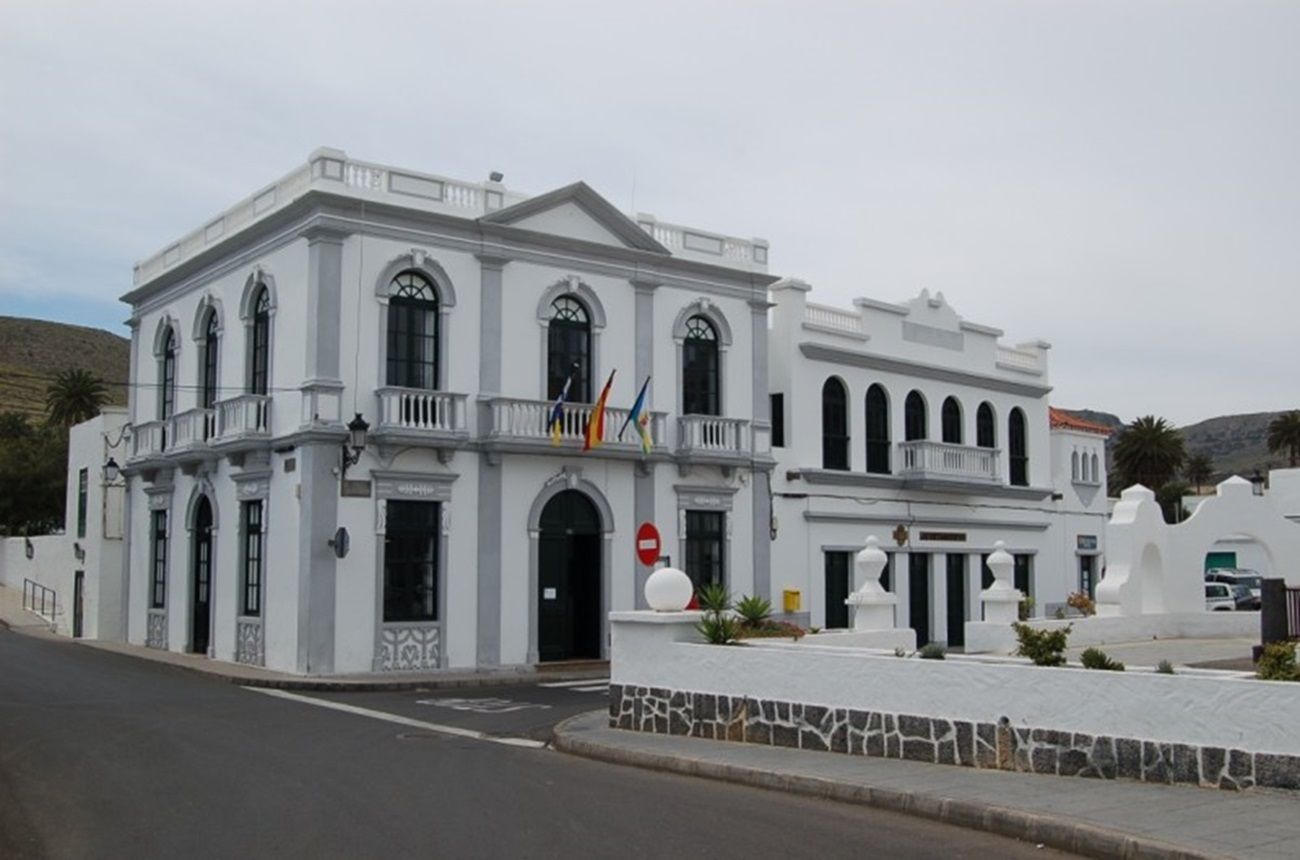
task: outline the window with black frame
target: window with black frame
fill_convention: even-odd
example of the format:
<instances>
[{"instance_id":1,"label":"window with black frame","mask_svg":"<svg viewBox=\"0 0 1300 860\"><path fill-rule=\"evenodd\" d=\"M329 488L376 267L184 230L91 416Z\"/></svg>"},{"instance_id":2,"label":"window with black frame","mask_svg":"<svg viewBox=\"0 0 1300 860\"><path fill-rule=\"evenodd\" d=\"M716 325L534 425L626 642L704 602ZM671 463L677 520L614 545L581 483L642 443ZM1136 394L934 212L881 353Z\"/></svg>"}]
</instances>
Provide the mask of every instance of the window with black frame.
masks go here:
<instances>
[{"instance_id":1,"label":"window with black frame","mask_svg":"<svg viewBox=\"0 0 1300 860\"><path fill-rule=\"evenodd\" d=\"M86 534L88 511L88 499L89 471L86 467L78 471L77 527L77 538L84 538Z\"/></svg>"},{"instance_id":2,"label":"window with black frame","mask_svg":"<svg viewBox=\"0 0 1300 860\"><path fill-rule=\"evenodd\" d=\"M397 275L390 284L390 296L387 314L387 356L386 381L387 385L436 391L439 377L438 348L440 317L436 290L429 280L416 272L407 271Z\"/></svg>"},{"instance_id":3,"label":"window with black frame","mask_svg":"<svg viewBox=\"0 0 1300 860\"><path fill-rule=\"evenodd\" d=\"M686 322L686 334L683 344L683 414L720 415L720 379L718 337L715 327L703 316L693 316Z\"/></svg>"},{"instance_id":4,"label":"window with black frame","mask_svg":"<svg viewBox=\"0 0 1300 860\"><path fill-rule=\"evenodd\" d=\"M386 504L386 521L384 545L384 576L383 621L438 621L437 579L440 527L440 502L388 500Z\"/></svg>"},{"instance_id":5,"label":"window with black frame","mask_svg":"<svg viewBox=\"0 0 1300 860\"><path fill-rule=\"evenodd\" d=\"M216 311L210 309L207 313L204 331L202 355L202 373L200 381L200 404L202 408L212 409L217 399L217 391L219 352L219 332Z\"/></svg>"},{"instance_id":6,"label":"window with black frame","mask_svg":"<svg viewBox=\"0 0 1300 860\"><path fill-rule=\"evenodd\" d=\"M905 441L925 440L928 436L926 405L925 400L919 392L914 390L909 393L905 401L904 414Z\"/></svg>"},{"instance_id":7,"label":"window with black frame","mask_svg":"<svg viewBox=\"0 0 1300 860\"><path fill-rule=\"evenodd\" d=\"M159 416L162 421L170 418L174 414L176 402L176 367L177 349L175 333L173 329L169 327L165 335L160 364Z\"/></svg>"},{"instance_id":8,"label":"window with black frame","mask_svg":"<svg viewBox=\"0 0 1300 860\"><path fill-rule=\"evenodd\" d=\"M961 407L955 397L947 397L942 405L941 420L942 442L950 444L962 444L963 440Z\"/></svg>"},{"instance_id":9,"label":"window with black frame","mask_svg":"<svg viewBox=\"0 0 1300 860\"><path fill-rule=\"evenodd\" d=\"M868 473L879 474L889 474L891 470L890 461L890 444L889 407L887 394L880 384L873 384L868 388L865 400L866 450L866 464Z\"/></svg>"},{"instance_id":10,"label":"window with black frame","mask_svg":"<svg viewBox=\"0 0 1300 860\"><path fill-rule=\"evenodd\" d=\"M1015 486L1028 486L1028 464L1025 416L1019 408L1011 409L1009 417L1008 440L1010 475L1010 483Z\"/></svg>"},{"instance_id":11,"label":"window with black frame","mask_svg":"<svg viewBox=\"0 0 1300 860\"><path fill-rule=\"evenodd\" d=\"M725 584L724 552L725 548L725 513L716 511L686 511L685 570L696 589L709 584Z\"/></svg>"},{"instance_id":12,"label":"window with black frame","mask_svg":"<svg viewBox=\"0 0 1300 860\"><path fill-rule=\"evenodd\" d=\"M154 511L152 515L151 532L151 579L150 602L151 608L160 609L165 607L167 558L167 511Z\"/></svg>"},{"instance_id":13,"label":"window with black frame","mask_svg":"<svg viewBox=\"0 0 1300 860\"><path fill-rule=\"evenodd\" d=\"M847 394L844 384L837 377L829 377L823 385L822 395L823 468L830 470L847 470L849 466L849 444Z\"/></svg>"},{"instance_id":14,"label":"window with black frame","mask_svg":"<svg viewBox=\"0 0 1300 860\"><path fill-rule=\"evenodd\" d=\"M996 448L996 428L994 415L991 405L987 402L982 402L977 410L976 423L976 446L983 448Z\"/></svg>"},{"instance_id":15,"label":"window with black frame","mask_svg":"<svg viewBox=\"0 0 1300 860\"><path fill-rule=\"evenodd\" d=\"M251 329L251 342L248 387L249 394L266 395L269 390L270 293L266 286L262 284L259 288L254 304L254 310Z\"/></svg>"},{"instance_id":16,"label":"window with black frame","mask_svg":"<svg viewBox=\"0 0 1300 860\"><path fill-rule=\"evenodd\" d=\"M567 402L588 403L592 402L591 381L591 327L588 309L574 295L562 295L552 302L552 315L548 325L547 380L547 400L555 400L564 389L567 380L572 376Z\"/></svg>"},{"instance_id":17,"label":"window with black frame","mask_svg":"<svg viewBox=\"0 0 1300 860\"><path fill-rule=\"evenodd\" d=\"M251 617L260 616L262 589L264 548L263 523L263 502L259 500L242 502L243 574L242 614Z\"/></svg>"}]
</instances>

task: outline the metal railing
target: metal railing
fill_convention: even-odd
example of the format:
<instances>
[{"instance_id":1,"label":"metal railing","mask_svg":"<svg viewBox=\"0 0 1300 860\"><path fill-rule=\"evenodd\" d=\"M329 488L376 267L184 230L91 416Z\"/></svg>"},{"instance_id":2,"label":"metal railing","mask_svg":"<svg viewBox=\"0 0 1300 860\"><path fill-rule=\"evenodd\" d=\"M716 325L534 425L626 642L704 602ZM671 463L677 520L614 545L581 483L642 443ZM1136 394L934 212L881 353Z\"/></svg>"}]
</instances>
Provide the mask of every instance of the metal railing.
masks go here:
<instances>
[{"instance_id":1,"label":"metal railing","mask_svg":"<svg viewBox=\"0 0 1300 860\"><path fill-rule=\"evenodd\" d=\"M54 590L32 580L25 578L23 582L23 609L36 614L52 624L55 623L55 617L57 609L57 594Z\"/></svg>"}]
</instances>

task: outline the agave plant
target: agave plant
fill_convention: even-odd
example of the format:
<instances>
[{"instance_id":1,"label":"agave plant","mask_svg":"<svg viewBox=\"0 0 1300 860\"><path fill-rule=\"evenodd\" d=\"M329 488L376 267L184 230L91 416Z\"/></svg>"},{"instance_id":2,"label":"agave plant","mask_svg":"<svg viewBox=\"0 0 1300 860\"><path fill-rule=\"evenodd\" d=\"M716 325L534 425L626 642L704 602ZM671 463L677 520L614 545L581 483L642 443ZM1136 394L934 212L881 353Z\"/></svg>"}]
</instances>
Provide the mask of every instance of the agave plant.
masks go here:
<instances>
[{"instance_id":1,"label":"agave plant","mask_svg":"<svg viewBox=\"0 0 1300 860\"><path fill-rule=\"evenodd\" d=\"M700 609L707 613L718 614L725 613L732 609L732 602L726 587L719 583L711 583L701 586L697 591L697 598Z\"/></svg>"},{"instance_id":2,"label":"agave plant","mask_svg":"<svg viewBox=\"0 0 1300 860\"><path fill-rule=\"evenodd\" d=\"M745 625L749 627L761 627L769 621L772 612L772 608L770 600L756 596L743 596L736 604L736 611L744 620Z\"/></svg>"}]
</instances>

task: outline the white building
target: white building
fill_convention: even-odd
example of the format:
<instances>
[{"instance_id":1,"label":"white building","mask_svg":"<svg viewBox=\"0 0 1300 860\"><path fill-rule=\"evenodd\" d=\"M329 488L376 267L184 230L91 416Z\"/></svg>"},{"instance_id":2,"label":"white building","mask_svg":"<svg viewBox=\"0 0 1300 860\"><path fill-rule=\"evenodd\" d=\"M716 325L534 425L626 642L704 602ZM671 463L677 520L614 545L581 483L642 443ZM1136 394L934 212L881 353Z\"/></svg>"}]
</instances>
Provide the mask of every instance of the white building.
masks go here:
<instances>
[{"instance_id":1,"label":"white building","mask_svg":"<svg viewBox=\"0 0 1300 860\"><path fill-rule=\"evenodd\" d=\"M769 591L768 541L753 539L768 523L767 317L767 244L625 215L582 183L526 198L493 181L470 183L359 162L336 150L318 150L300 167L138 265L131 293L133 450L127 463L128 640L303 674L458 668L605 656L608 610L638 607L646 568L637 563L631 536L640 522L658 522L665 554L700 578L724 578L737 592ZM602 446L583 454L582 437L595 397L616 370ZM644 456L634 429L617 433L647 376L653 449ZM346 464L347 423L359 414L369 423L369 444ZM572 375L559 446L550 439L547 414Z\"/></svg>"},{"instance_id":2,"label":"white building","mask_svg":"<svg viewBox=\"0 0 1300 860\"><path fill-rule=\"evenodd\" d=\"M1001 539L1016 559L1016 586L1035 600L1037 615L1056 610L1074 590L1091 591L1099 577L1106 510L1104 440L1107 430L1048 407L1047 343L1000 344L1001 331L961 319L940 294L927 293L899 305L859 298L849 310L807 302L808 284L785 279L772 287L773 317L769 338L774 451L773 592L798 591L804 619L818 627L845 627L851 621L843 601L854 588L852 556L872 534L890 549L890 563L881 580L898 598L896 623L916 629L918 643L935 640L961 646L964 621L981 619L978 593L992 580L982 561Z\"/></svg>"}]
</instances>

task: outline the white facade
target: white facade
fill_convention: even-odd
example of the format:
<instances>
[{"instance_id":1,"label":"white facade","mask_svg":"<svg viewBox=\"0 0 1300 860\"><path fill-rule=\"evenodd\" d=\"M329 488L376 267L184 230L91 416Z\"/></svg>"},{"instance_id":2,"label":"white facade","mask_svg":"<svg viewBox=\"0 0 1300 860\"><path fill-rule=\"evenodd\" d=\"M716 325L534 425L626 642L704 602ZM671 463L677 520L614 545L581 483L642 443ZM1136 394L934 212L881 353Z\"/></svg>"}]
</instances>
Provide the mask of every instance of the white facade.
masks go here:
<instances>
[{"instance_id":1,"label":"white facade","mask_svg":"<svg viewBox=\"0 0 1300 860\"><path fill-rule=\"evenodd\" d=\"M470 184L358 162L335 150L319 150L304 166L137 267L132 309L133 440L128 475L129 641L306 674L508 665L606 655L606 611L638 607L646 568L636 563L631 535L641 521L659 523L665 556L684 558L688 512L721 513L722 568L734 589L767 590L766 542L753 542L754 520L767 521L766 286L766 244L622 215L582 183L528 199L493 182ZM587 396L575 389L564 410L562 444L554 446L548 433L550 338L560 300L580 306L590 331L585 337ZM715 414L686 414L680 391L688 323L704 318L716 337ZM385 583L395 552L396 518L433 516L417 566L428 574L396 612ZM437 338L421 338L393 328L403 282L420 286L419 314L436 304ZM616 433L646 376L653 450L645 456L631 430L621 442ZM604 446L581 452L591 399L615 370ZM580 493L596 521L567 528L543 515L566 490ZM345 424L359 412L370 424L369 445L341 476ZM400 373L424 373L418 385L390 384L396 363ZM336 557L338 529L348 532L348 553ZM574 579L548 584L558 568ZM249 528L250 508L260 513L260 527Z\"/></svg>"},{"instance_id":2,"label":"white facade","mask_svg":"<svg viewBox=\"0 0 1300 860\"><path fill-rule=\"evenodd\" d=\"M772 287L773 319L769 340L777 467L773 474L773 592L798 591L802 617L815 626L847 626L842 597L863 583L844 581L852 568L850 557L873 534L892 557L886 585L898 597L897 624L917 629L918 642L936 640L961 645L964 621L980 619L979 593L988 581L981 561L1000 539L1017 559L1017 585L1035 600L1037 615L1056 610L1069 595L1100 580L1106 505L1103 433L1083 422L1053 427L1049 417L1046 343L1036 342L1010 347L998 343L1001 331L962 320L941 295L927 292L900 305L859 298L851 311L810 303L807 284L787 279ZM925 421L908 420L908 399L919 404ZM839 429L837 401L843 396L848 432ZM1012 445L1012 421L1022 422Z\"/></svg>"}]
</instances>

